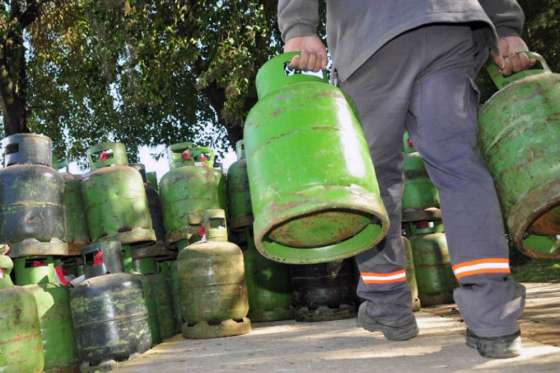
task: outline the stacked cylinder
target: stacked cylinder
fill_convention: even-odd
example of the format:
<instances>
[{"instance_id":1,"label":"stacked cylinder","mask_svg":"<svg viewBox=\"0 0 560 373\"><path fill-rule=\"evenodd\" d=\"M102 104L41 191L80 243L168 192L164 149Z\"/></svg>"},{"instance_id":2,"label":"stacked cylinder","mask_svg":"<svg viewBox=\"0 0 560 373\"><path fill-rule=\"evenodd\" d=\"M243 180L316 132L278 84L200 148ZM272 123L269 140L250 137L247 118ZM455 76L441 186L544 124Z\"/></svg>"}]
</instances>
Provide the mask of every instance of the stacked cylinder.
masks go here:
<instances>
[{"instance_id":1,"label":"stacked cylinder","mask_svg":"<svg viewBox=\"0 0 560 373\"><path fill-rule=\"evenodd\" d=\"M407 274L409 285L411 289L413 309L417 310L422 306L430 306L440 304L453 303L453 291L457 284L452 271L444 228L441 222L441 212L439 208L439 198L438 191L429 178L421 155L415 151L413 142L406 133L403 140L404 173L405 177L402 204L403 243L407 254Z\"/></svg>"}]
</instances>

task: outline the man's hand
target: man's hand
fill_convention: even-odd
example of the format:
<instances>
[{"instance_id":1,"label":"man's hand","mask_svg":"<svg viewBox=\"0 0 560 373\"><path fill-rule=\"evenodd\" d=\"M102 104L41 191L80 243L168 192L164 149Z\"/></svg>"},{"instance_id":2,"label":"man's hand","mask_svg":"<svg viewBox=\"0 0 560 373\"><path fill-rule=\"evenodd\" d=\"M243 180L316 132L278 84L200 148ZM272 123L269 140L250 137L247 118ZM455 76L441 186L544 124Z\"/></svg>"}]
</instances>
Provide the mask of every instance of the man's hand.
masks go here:
<instances>
[{"instance_id":1,"label":"man's hand","mask_svg":"<svg viewBox=\"0 0 560 373\"><path fill-rule=\"evenodd\" d=\"M518 53L528 51L528 48L523 39L517 36L501 37L498 42L498 47L499 53L493 53L492 56L495 62L501 70L504 75L509 75L515 72L526 70L535 64L535 61L530 59L525 53Z\"/></svg>"},{"instance_id":2,"label":"man's hand","mask_svg":"<svg viewBox=\"0 0 560 373\"><path fill-rule=\"evenodd\" d=\"M284 52L290 52L299 51L300 55L293 58L290 63L290 66L305 71L318 71L327 67L327 54L326 49L319 37L315 36L304 36L302 37L295 37L288 40L284 47Z\"/></svg>"}]
</instances>

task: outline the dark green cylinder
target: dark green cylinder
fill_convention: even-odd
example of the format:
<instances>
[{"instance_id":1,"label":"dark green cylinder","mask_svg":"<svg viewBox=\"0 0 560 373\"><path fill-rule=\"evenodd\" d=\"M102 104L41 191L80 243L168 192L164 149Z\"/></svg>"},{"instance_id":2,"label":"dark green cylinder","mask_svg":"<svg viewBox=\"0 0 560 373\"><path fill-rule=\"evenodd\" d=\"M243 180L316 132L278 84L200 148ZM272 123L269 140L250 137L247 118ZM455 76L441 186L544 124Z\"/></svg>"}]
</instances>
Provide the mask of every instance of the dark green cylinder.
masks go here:
<instances>
[{"instance_id":1,"label":"dark green cylinder","mask_svg":"<svg viewBox=\"0 0 560 373\"><path fill-rule=\"evenodd\" d=\"M84 247L90 242L84 204L81 192L81 176L73 175L69 173L63 173L64 181L65 179L63 200L64 204L65 234L65 241L67 242L69 255L81 255Z\"/></svg>"},{"instance_id":2,"label":"dark green cylinder","mask_svg":"<svg viewBox=\"0 0 560 373\"><path fill-rule=\"evenodd\" d=\"M560 258L560 161L560 148L558 144L560 140L560 74L552 73L543 57L531 52L531 57L540 61L543 68L516 73L508 77L503 77L495 65L489 67L490 75L500 90L486 102L480 111L479 119L478 144L494 180L508 229L516 246L526 255L538 258Z\"/></svg>"},{"instance_id":3,"label":"dark green cylinder","mask_svg":"<svg viewBox=\"0 0 560 373\"><path fill-rule=\"evenodd\" d=\"M90 236L93 241L102 240L117 240L124 244L142 244L154 242L156 237L154 232L146 193L141 175L133 168L128 165L125 149L121 143L103 143L88 149L88 158L92 171L83 178L82 185L82 194L86 209L86 215Z\"/></svg>"},{"instance_id":4,"label":"dark green cylinder","mask_svg":"<svg viewBox=\"0 0 560 373\"><path fill-rule=\"evenodd\" d=\"M229 167L227 174L227 186L229 225L230 229L234 231L252 226L253 220L249 182L247 172L247 166L243 141L240 141L236 144L238 160Z\"/></svg>"},{"instance_id":5,"label":"dark green cylinder","mask_svg":"<svg viewBox=\"0 0 560 373\"><path fill-rule=\"evenodd\" d=\"M441 233L432 233L424 235L409 237L412 249L420 301L423 306L428 306L453 303L453 291L458 285L453 273L450 262L448 249L445 234Z\"/></svg>"},{"instance_id":6,"label":"dark green cylinder","mask_svg":"<svg viewBox=\"0 0 560 373\"><path fill-rule=\"evenodd\" d=\"M286 66L295 54L287 53L270 59L258 72L256 82L259 101L249 112L244 128L244 140L247 153L247 168L250 185L256 247L264 256L272 260L294 264L308 264L326 262L347 258L369 249L383 238L388 228L388 218L381 199L374 168L359 119L348 97L338 88L315 76L286 72Z\"/></svg>"},{"instance_id":7,"label":"dark green cylinder","mask_svg":"<svg viewBox=\"0 0 560 373\"><path fill-rule=\"evenodd\" d=\"M353 259L310 265L290 265L291 278L293 293L293 302L295 309L295 317L297 321L327 321L355 317L356 299L355 295L357 283L353 266Z\"/></svg>"},{"instance_id":8,"label":"dark green cylinder","mask_svg":"<svg viewBox=\"0 0 560 373\"><path fill-rule=\"evenodd\" d=\"M6 167L0 170L0 242L9 244L11 248L10 256L14 258L28 256L61 255L68 255L68 245L63 241L65 237L63 197L64 189L64 178L51 167L51 139L45 136L36 134L15 134L4 139L4 163Z\"/></svg>"},{"instance_id":9,"label":"dark green cylinder","mask_svg":"<svg viewBox=\"0 0 560 373\"><path fill-rule=\"evenodd\" d=\"M92 366L96 366L108 360L122 361L128 359L132 354L147 351L151 345L151 338L148 317L148 313L144 299L141 280L138 276L125 273L118 273L95 277L84 281L78 286L70 290L70 301L72 312L72 317L80 360Z\"/></svg>"},{"instance_id":10,"label":"dark green cylinder","mask_svg":"<svg viewBox=\"0 0 560 373\"><path fill-rule=\"evenodd\" d=\"M44 369L44 353L37 307L34 296L22 287L14 287L10 277L13 266L11 259L5 255L9 248L5 245L0 245L0 371L8 373L24 372L35 373L41 373Z\"/></svg>"},{"instance_id":11,"label":"dark green cylinder","mask_svg":"<svg viewBox=\"0 0 560 373\"><path fill-rule=\"evenodd\" d=\"M244 257L245 271L245 275L249 300L249 318L254 322L284 320L293 318L292 299L289 271L288 265L271 261L263 257L256 249L254 243L254 236L249 232L245 232L246 248L243 253Z\"/></svg>"},{"instance_id":12,"label":"dark green cylinder","mask_svg":"<svg viewBox=\"0 0 560 373\"><path fill-rule=\"evenodd\" d=\"M405 153L403 167L405 176L404 189L402 200L403 217L406 221L406 213L411 210L423 210L429 208L439 208L439 193L430 179L425 168L423 159L418 152L412 153Z\"/></svg>"}]
</instances>

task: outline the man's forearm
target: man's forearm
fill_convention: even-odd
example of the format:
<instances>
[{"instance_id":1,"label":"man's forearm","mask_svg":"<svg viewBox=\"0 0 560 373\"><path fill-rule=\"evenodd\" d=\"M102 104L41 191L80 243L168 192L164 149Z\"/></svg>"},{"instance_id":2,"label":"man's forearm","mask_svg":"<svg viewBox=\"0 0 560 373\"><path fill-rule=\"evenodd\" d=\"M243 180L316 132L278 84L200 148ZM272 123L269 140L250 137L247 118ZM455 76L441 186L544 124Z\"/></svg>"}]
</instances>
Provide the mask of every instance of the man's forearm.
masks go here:
<instances>
[{"instance_id":1,"label":"man's forearm","mask_svg":"<svg viewBox=\"0 0 560 373\"><path fill-rule=\"evenodd\" d=\"M513 36L520 36L524 25L525 17L522 9L519 5L516 0L479 0L479 2L495 26L498 34L500 37Z\"/></svg>"},{"instance_id":2,"label":"man's forearm","mask_svg":"<svg viewBox=\"0 0 560 373\"><path fill-rule=\"evenodd\" d=\"M278 5L278 23L284 42L294 37L308 36L315 35L319 21L318 0L279 0Z\"/></svg>"}]
</instances>

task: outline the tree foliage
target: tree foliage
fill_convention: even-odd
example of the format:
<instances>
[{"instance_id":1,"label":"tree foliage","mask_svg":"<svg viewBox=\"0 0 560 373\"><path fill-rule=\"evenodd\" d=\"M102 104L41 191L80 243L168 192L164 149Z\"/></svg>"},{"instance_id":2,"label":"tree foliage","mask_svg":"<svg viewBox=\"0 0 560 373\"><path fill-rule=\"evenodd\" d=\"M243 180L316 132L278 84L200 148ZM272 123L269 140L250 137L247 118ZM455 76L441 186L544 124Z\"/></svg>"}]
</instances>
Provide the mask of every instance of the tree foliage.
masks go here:
<instances>
[{"instance_id":1,"label":"tree foliage","mask_svg":"<svg viewBox=\"0 0 560 373\"><path fill-rule=\"evenodd\" d=\"M73 158L82 156L89 145L104 140L124 141L133 155L138 146L191 140L223 149L228 140L235 141L241 137L244 117L256 101L254 78L259 67L271 56L280 52L282 45L276 21L277 0L0 0L0 88L4 125L7 133L30 130L47 134L55 141L57 154ZM527 14L526 38L533 49L543 53L555 70L560 71L560 0L519 0ZM483 86L491 86L487 79Z\"/></svg>"}]
</instances>

